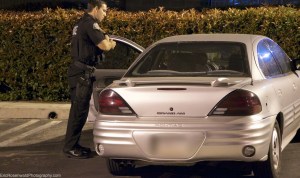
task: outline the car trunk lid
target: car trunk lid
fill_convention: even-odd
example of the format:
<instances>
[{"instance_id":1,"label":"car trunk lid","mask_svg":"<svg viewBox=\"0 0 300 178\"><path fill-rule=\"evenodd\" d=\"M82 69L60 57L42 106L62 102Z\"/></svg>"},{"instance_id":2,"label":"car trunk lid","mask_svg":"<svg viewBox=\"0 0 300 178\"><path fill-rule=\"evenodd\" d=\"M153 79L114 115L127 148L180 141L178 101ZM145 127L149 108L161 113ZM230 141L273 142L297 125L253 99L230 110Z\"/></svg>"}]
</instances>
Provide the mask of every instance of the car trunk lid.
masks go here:
<instances>
[{"instance_id":1,"label":"car trunk lid","mask_svg":"<svg viewBox=\"0 0 300 178\"><path fill-rule=\"evenodd\" d=\"M234 78L230 79L210 78L202 78L200 81L199 78L184 78L184 80L180 78L174 78L152 79L146 78L142 79L127 79L120 81L115 81L112 86L113 90L119 94L129 105L139 117L206 117L209 113L220 100L229 93L238 88L241 88L243 85L250 84L250 78Z\"/></svg>"}]
</instances>

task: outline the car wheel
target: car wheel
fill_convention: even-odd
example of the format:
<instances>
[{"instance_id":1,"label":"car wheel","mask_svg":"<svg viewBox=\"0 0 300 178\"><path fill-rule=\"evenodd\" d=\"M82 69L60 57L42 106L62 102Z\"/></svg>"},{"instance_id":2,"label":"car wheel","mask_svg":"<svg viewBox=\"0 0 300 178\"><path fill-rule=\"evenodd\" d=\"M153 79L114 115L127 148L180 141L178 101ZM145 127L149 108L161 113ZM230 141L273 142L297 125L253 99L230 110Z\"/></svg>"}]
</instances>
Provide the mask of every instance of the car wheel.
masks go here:
<instances>
[{"instance_id":1,"label":"car wheel","mask_svg":"<svg viewBox=\"0 0 300 178\"><path fill-rule=\"evenodd\" d=\"M281 136L279 126L277 120L276 122L273 129L271 141L269 148L268 157L267 161L261 162L256 162L254 165L253 169L255 177L264 178L268 177L269 178L278 178L281 166L281 160L280 162L281 154Z\"/></svg>"},{"instance_id":2,"label":"car wheel","mask_svg":"<svg viewBox=\"0 0 300 178\"><path fill-rule=\"evenodd\" d=\"M127 160L110 159L106 159L106 161L107 167L109 171L112 175L121 176L128 176L132 173L134 168L135 168L135 165L133 161Z\"/></svg>"}]
</instances>

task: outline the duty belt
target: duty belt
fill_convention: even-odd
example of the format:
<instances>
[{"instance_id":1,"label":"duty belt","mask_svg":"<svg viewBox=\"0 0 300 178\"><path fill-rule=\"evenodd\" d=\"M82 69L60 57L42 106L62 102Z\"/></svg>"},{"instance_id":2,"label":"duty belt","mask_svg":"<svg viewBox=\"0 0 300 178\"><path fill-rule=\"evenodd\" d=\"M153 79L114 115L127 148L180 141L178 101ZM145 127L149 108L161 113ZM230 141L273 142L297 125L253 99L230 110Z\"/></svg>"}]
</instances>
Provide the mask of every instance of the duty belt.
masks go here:
<instances>
[{"instance_id":1,"label":"duty belt","mask_svg":"<svg viewBox=\"0 0 300 178\"><path fill-rule=\"evenodd\" d=\"M90 66L81 62L77 61L74 61L74 65L78 67L86 72L89 72L91 74L95 71L95 67L94 66Z\"/></svg>"}]
</instances>

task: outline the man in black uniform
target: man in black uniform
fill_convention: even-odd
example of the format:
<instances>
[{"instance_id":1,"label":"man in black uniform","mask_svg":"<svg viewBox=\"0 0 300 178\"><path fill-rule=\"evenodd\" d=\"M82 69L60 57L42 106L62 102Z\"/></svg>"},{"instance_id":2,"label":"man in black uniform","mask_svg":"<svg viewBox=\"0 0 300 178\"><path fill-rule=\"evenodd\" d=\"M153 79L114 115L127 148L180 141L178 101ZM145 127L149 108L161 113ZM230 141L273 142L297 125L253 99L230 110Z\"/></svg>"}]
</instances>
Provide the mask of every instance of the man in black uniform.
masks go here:
<instances>
[{"instance_id":1,"label":"man in black uniform","mask_svg":"<svg viewBox=\"0 0 300 178\"><path fill-rule=\"evenodd\" d=\"M92 75L95 68L94 68L102 54L103 51L108 51L115 48L116 43L107 36L104 33L99 26L98 22L102 21L106 15L107 5L104 1L98 0L89 0L87 11L75 26L73 29L71 44L71 55L73 61L69 67L68 74L68 80L70 88L71 100L71 106L65 140L63 151L66 156L72 158L88 158L91 152L90 148L82 147L79 143L80 135L87 118L89 109L89 102L91 97L93 80Z\"/></svg>"}]
</instances>

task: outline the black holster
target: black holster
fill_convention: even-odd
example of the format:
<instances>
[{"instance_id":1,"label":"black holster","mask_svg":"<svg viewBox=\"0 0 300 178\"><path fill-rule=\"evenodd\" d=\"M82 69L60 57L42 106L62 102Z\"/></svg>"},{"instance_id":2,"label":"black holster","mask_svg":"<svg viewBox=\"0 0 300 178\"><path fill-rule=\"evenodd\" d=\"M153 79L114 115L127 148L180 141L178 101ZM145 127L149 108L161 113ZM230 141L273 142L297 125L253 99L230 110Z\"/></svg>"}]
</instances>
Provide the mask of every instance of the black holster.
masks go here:
<instances>
[{"instance_id":1,"label":"black holster","mask_svg":"<svg viewBox=\"0 0 300 178\"><path fill-rule=\"evenodd\" d=\"M76 87L76 98L79 100L89 100L90 98L90 94L91 96L92 90L93 82L91 78L84 76L82 76L78 78L78 81Z\"/></svg>"}]
</instances>

